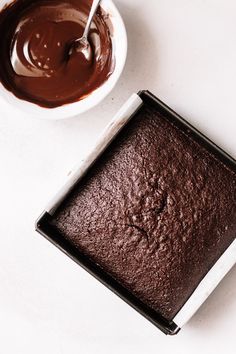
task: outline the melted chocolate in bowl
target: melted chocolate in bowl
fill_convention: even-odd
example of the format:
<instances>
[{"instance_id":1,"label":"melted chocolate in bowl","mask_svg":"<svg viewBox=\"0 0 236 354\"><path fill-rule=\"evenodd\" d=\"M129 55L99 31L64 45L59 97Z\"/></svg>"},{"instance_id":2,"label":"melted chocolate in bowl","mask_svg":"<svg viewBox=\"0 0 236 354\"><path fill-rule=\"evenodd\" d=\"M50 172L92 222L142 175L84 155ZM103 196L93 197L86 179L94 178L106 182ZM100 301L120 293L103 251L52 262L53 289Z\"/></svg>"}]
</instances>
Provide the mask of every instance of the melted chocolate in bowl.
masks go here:
<instances>
[{"instance_id":1,"label":"melted chocolate in bowl","mask_svg":"<svg viewBox=\"0 0 236 354\"><path fill-rule=\"evenodd\" d=\"M0 14L0 33L5 34L0 37L0 80L6 89L14 93L18 98L32 102L44 107L52 108L77 101L82 99L99 87L108 79L114 69L114 62L112 56L112 43L110 31L106 21L107 16L100 7L97 12L90 30L89 39L93 54L91 60L87 61L82 53L74 51L72 55L68 55L70 45L74 39L82 36L92 0L18 0L2 10Z\"/></svg>"}]
</instances>

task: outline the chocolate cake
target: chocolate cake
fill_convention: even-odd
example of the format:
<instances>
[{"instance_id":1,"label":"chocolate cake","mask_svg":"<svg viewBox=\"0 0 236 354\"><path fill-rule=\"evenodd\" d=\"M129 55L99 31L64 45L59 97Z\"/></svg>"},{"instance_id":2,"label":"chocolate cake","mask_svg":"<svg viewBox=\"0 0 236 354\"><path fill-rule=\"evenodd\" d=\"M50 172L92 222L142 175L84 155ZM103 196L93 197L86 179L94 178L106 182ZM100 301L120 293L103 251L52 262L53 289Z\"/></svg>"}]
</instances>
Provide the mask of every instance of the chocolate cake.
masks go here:
<instances>
[{"instance_id":1,"label":"chocolate cake","mask_svg":"<svg viewBox=\"0 0 236 354\"><path fill-rule=\"evenodd\" d=\"M145 304L169 320L174 317L212 266L235 238L236 232L236 173L188 132L184 131L153 107L144 105L120 133L56 212L50 222L73 246L92 260Z\"/></svg>"}]
</instances>

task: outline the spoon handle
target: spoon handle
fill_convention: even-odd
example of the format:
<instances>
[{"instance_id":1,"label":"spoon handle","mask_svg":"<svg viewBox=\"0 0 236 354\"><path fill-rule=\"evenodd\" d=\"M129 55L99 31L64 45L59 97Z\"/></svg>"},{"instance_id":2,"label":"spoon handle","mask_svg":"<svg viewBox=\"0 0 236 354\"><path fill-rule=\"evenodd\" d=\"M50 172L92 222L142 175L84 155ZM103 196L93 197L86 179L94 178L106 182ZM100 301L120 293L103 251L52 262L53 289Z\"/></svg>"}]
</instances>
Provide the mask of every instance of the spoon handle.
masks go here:
<instances>
[{"instance_id":1,"label":"spoon handle","mask_svg":"<svg viewBox=\"0 0 236 354\"><path fill-rule=\"evenodd\" d=\"M89 32L92 21L94 16L101 1L102 0L94 0L92 4L88 18L84 32L82 37L87 39L88 37Z\"/></svg>"}]
</instances>

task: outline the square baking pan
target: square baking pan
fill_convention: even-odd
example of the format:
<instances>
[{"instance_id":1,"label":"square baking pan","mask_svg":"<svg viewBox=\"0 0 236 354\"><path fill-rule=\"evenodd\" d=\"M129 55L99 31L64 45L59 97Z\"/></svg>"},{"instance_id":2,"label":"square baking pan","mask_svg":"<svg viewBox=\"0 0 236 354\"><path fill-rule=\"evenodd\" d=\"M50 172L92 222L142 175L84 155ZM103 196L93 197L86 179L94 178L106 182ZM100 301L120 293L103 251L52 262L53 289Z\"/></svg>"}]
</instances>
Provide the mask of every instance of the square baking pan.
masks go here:
<instances>
[{"instance_id":1,"label":"square baking pan","mask_svg":"<svg viewBox=\"0 0 236 354\"><path fill-rule=\"evenodd\" d=\"M236 164L234 160L187 122L148 91L140 91L139 94L133 94L112 120L87 158L74 168L65 184L53 199L46 207L44 211L36 223L36 230L91 274L115 293L165 333L166 334L175 335L197 310L236 262L236 244L235 237L228 242L227 247L219 256L216 262L211 266L198 284L194 288L191 294L178 311L173 318L167 318L159 311L153 309L132 292L108 272L107 272L89 257L75 246L67 239L63 235L60 231L53 227L51 222L56 212L70 195L82 182L85 177L93 167L102 157L104 153L108 150L112 143L122 135L123 131L130 121L133 121L144 107L151 107L167 120L169 124L173 124L180 131L198 144L229 170L236 174Z\"/></svg>"}]
</instances>

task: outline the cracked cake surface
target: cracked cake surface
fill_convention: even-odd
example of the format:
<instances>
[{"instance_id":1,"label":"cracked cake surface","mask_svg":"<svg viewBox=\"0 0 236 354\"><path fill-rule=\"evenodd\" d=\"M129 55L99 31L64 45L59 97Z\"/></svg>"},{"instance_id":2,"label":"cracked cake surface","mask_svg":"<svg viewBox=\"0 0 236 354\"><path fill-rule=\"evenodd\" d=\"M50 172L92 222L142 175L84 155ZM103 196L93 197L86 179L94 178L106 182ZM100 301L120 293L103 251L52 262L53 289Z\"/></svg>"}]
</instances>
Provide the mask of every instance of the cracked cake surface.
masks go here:
<instances>
[{"instance_id":1,"label":"cracked cake surface","mask_svg":"<svg viewBox=\"0 0 236 354\"><path fill-rule=\"evenodd\" d=\"M155 108L144 105L103 154L56 212L51 222L67 240L112 276L143 302L169 320L173 318L211 267L234 239L236 232L236 174L185 132L185 133L158 112Z\"/></svg>"}]
</instances>

